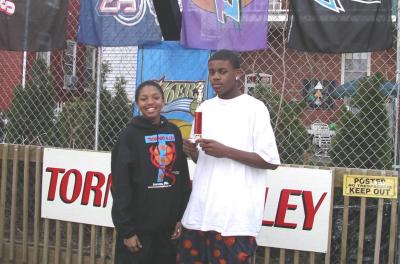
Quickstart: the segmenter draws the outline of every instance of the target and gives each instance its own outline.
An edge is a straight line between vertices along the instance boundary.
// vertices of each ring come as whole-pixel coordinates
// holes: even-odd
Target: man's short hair
[[[208,61],[219,60],[226,60],[230,62],[233,67],[233,68],[238,69],[240,68],[240,59],[237,53],[234,52],[229,50],[223,49],[221,50],[219,50],[212,54]]]

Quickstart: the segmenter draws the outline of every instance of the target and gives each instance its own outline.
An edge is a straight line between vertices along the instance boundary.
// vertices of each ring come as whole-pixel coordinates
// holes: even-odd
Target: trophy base
[[[193,142],[191,143],[196,143],[196,140],[201,138],[201,134],[194,134],[194,137],[190,138],[189,137],[189,141]]]

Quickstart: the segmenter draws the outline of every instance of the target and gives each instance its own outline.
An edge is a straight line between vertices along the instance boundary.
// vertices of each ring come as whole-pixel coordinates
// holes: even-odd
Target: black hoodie
[[[136,234],[145,234],[161,230],[171,230],[171,235],[175,225],[181,218],[185,209],[191,191],[187,160],[182,150],[182,138],[179,129],[162,116],[160,125],[154,125],[148,120],[142,117],[135,117],[121,134],[119,139],[112,152],[111,164],[112,180],[111,192],[113,197],[112,218],[120,238],[128,238]]]

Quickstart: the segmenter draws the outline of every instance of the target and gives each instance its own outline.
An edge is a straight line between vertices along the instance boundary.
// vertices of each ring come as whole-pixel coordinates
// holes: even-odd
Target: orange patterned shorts
[[[179,240],[178,248],[177,261],[178,264],[232,264],[251,263],[257,246],[255,238],[250,236],[223,236],[219,233],[214,231],[204,231],[192,230],[183,228],[183,231]]]

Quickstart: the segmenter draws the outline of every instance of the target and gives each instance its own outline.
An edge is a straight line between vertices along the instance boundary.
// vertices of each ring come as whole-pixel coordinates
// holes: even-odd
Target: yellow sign
[[[346,196],[371,197],[378,198],[384,198],[397,199],[398,179],[397,177],[377,176],[353,175],[344,175],[343,182],[343,195]]]

